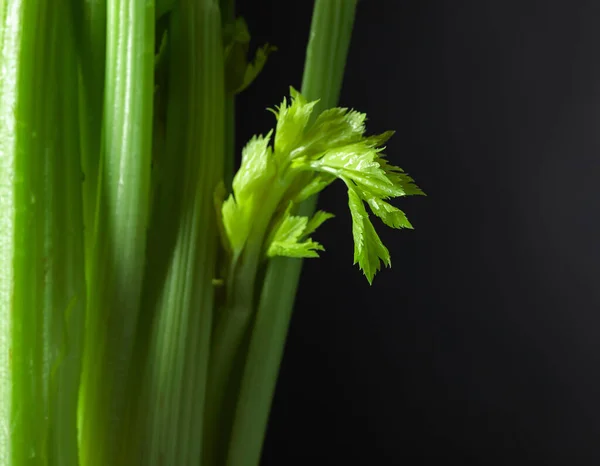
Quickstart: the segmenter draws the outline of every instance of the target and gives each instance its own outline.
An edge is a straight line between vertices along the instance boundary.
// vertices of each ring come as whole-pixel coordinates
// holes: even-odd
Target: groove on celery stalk
[[[133,344],[140,305],[150,193],[150,178],[154,79],[155,9],[153,0],[107,0],[107,27],[106,76],[104,98],[104,148],[99,181],[97,221],[89,280],[86,338],[80,407],[81,417],[81,462],[87,466],[118,465],[119,446],[125,436],[122,432],[126,410]]]
[[[228,466],[258,466],[274,391],[301,270],[302,261],[285,258],[274,258],[268,266],[260,299],[247,357],[245,370],[239,395],[229,450]],[[335,106],[339,97],[355,14],[356,0],[316,0],[313,12],[309,43],[307,49],[302,87],[302,94],[309,100],[320,99],[318,111]],[[315,211],[316,198],[305,201],[299,212],[304,215],[310,215]]]
[[[102,125],[106,48],[106,0],[85,0],[81,2],[72,2],[75,13],[74,23],[78,45],[78,54],[80,66],[79,81],[79,88],[82,165],[85,178],[83,184],[83,204],[87,254],[90,255],[93,245],[94,225],[97,203],[98,180],[100,164],[102,137]],[[91,263],[91,259],[86,262]]]
[[[85,302],[81,176],[77,106],[77,68],[72,13],[67,2],[50,3],[12,0],[0,2],[0,155],[0,344],[0,463],[14,466],[52,463],[69,466],[78,464],[76,420]]]
[[[203,415],[214,290],[212,283],[216,267],[216,220],[211,196],[223,173],[224,151],[224,74],[221,20],[216,0],[181,0],[171,12],[169,31],[169,81],[166,129],[166,148],[154,208],[154,215],[149,234],[149,250],[153,251],[146,268],[144,288],[144,308],[152,309],[153,321],[148,323],[149,344],[141,412],[147,415],[139,418],[140,427],[143,431],[141,464],[152,466],[166,464],[196,466],[200,464],[203,432]]]

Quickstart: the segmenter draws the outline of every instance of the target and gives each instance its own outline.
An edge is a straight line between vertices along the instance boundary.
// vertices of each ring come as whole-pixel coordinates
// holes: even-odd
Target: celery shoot
[[[258,465],[275,386],[297,289],[302,264],[301,260],[285,258],[274,258],[267,267],[248,353],[244,377],[239,395],[235,425],[231,442],[230,465]],[[355,16],[356,0],[316,0],[310,30],[310,39],[307,47],[302,86],[303,95],[310,100],[318,100],[317,111],[336,106],[339,97]],[[316,204],[316,195],[300,204],[300,211],[307,216],[314,212]]]

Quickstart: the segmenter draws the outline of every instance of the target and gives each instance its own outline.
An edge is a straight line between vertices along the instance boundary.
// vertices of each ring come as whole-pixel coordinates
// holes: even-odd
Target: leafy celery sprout
[[[294,214],[299,203],[320,192],[337,179],[346,185],[351,216],[354,242],[354,259],[370,283],[383,264],[391,266],[390,255],[371,222],[365,205],[390,228],[413,228],[404,212],[390,204],[388,200],[409,195],[424,195],[410,176],[400,168],[389,163],[383,153],[384,145],[394,133],[390,131],[372,136],[365,136],[366,114],[344,108],[334,108],[323,111],[311,124],[311,114],[318,101],[309,102],[295,89],[291,88],[289,103],[286,98],[273,112],[277,120],[276,129],[263,136],[254,136],[243,149],[241,166],[233,179],[233,192],[219,204],[223,227],[225,247],[230,255],[233,269],[244,255],[259,252],[264,259],[276,256],[300,258],[317,257],[324,247],[310,237],[321,224],[334,215],[319,210],[311,217]]]

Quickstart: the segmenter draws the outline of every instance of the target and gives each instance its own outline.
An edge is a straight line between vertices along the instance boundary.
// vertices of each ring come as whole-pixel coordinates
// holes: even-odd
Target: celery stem
[[[107,0],[107,19],[106,76],[104,98],[104,148],[98,182],[98,207],[93,249],[89,266],[89,295],[80,409],[81,443],[81,461],[86,466],[118,465],[118,453],[124,437],[124,423],[128,402],[127,398],[134,339],[139,311],[146,250],[146,233],[149,207],[154,79],[155,13],[153,0]]]
[[[271,404],[301,270],[302,260],[284,258],[272,260],[268,266],[249,346],[246,363],[237,405],[226,466],[258,466]],[[303,96],[309,100],[321,99],[314,114],[337,104],[342,82],[355,14],[356,0],[317,0],[314,7],[309,44],[307,50],[302,89]],[[316,199],[311,199],[299,208],[302,215],[310,215],[315,209]]]
[[[144,430],[142,442],[142,464],[149,466],[171,465],[196,466],[201,462],[206,382],[214,296],[213,280],[216,273],[217,228],[213,200],[215,188],[223,176],[224,150],[224,71],[221,20],[216,0],[180,0],[171,11],[169,34],[169,80],[165,154],[158,154],[159,170],[153,217],[149,235],[149,250],[153,252],[147,265],[144,287],[144,306],[150,313],[148,355],[145,365],[143,406],[139,429]]]
[[[76,2],[78,17],[74,18],[77,30],[80,68],[79,78],[81,127],[82,168],[84,173],[83,194],[84,221],[86,238],[86,250],[90,253],[93,246],[94,222],[97,204],[98,177],[101,152],[102,125],[106,48],[106,0],[85,0],[81,5]]]
[[[0,362],[0,464],[15,466],[38,465],[78,466],[76,417],[86,296],[84,279],[81,175],[77,105],[77,68],[72,16],[67,2],[0,0],[0,213]],[[60,86],[65,86],[62,92],[55,91]]]

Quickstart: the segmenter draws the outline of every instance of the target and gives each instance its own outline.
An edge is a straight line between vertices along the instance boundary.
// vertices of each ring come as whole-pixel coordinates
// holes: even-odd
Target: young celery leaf
[[[290,93],[291,99],[289,105],[285,97],[280,106],[276,108],[273,112],[277,118],[277,122],[274,147],[276,152],[280,158],[285,159],[288,155],[293,157],[292,152],[302,146],[305,138],[305,130],[317,101],[309,102],[297,91],[292,88]]]
[[[263,69],[270,54],[278,49],[268,43],[256,49],[254,60],[248,62],[248,51],[251,37],[246,23],[243,18],[239,17],[234,22],[226,24],[224,28],[223,39],[225,46],[225,68],[226,90],[231,93],[236,94],[241,92],[247,88],[256,78]]]
[[[267,253],[269,257],[277,256],[298,257],[310,258],[315,257],[319,257],[317,251],[323,250],[323,247],[310,239],[303,240],[308,225],[309,219],[303,216],[299,216],[287,215],[280,224],[276,231]]]
[[[294,216],[289,214],[291,207],[286,214],[283,220],[276,229],[273,239],[269,242],[270,244],[267,254],[270,257],[278,256],[311,258],[318,257],[318,251],[324,250],[322,245],[312,240],[309,236],[312,233],[322,224],[327,220],[333,218],[333,214],[322,211],[318,211],[310,218],[303,216]]]
[[[223,225],[233,253],[237,254],[241,253],[250,234],[253,222],[261,207],[261,202],[265,197],[276,170],[269,145],[272,133],[270,132],[265,136],[255,136],[247,144],[242,152],[242,163],[233,180],[233,193],[222,203],[222,215]]]
[[[284,99],[281,105],[274,110],[277,121],[273,147],[269,145],[272,134],[252,138],[243,151],[241,167],[234,179],[233,192],[220,208],[227,241],[236,258],[243,254],[248,242],[266,252],[265,256],[316,257],[323,247],[308,237],[326,220],[333,215],[318,211],[313,218],[293,215],[294,209],[299,203],[324,189],[337,178],[347,185],[355,246],[354,259],[370,283],[382,264],[391,266],[390,256],[371,223],[365,205],[387,225],[393,228],[413,228],[405,214],[387,201],[402,196],[424,194],[401,168],[391,165],[382,153],[384,143],[393,135],[391,131],[372,136],[365,136],[366,114],[344,108],[335,108],[324,111],[309,125],[317,101],[309,102],[299,93],[291,87],[291,100]]]
[[[349,205],[353,222],[354,254],[354,264],[358,263],[370,284],[371,284],[374,276],[380,269],[380,262],[383,262],[387,267],[391,266],[391,259],[388,251],[381,241],[370,221],[362,200],[354,189],[348,188]]]
[[[306,236],[312,233],[321,225],[327,220],[335,217],[335,215],[324,211],[317,211],[313,216],[308,222],[304,230],[303,235]]]
[[[368,141],[363,136],[365,129],[366,114],[338,107],[323,111],[317,118],[315,122],[304,136],[302,145],[296,151],[296,155],[303,155],[308,156],[322,153],[332,147],[337,147],[358,142],[362,140]]]
[[[378,217],[387,225],[393,228],[406,228],[413,229],[412,225],[408,220],[405,214],[400,210],[379,198],[375,197],[367,197],[366,200],[374,214]]]

